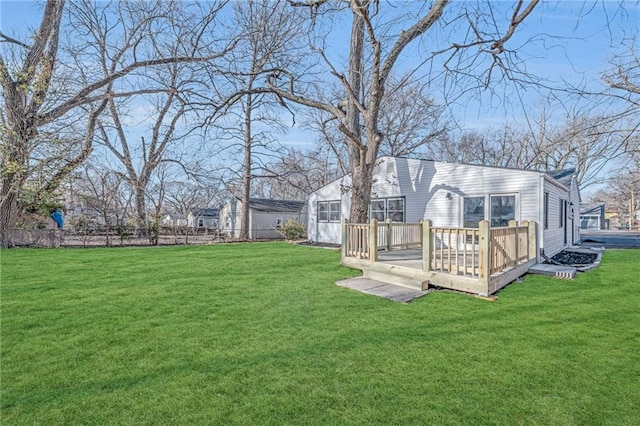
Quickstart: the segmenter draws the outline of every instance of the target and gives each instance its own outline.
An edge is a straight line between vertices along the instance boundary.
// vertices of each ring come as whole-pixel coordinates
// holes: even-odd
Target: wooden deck
[[[342,263],[346,266],[362,270],[364,277],[426,291],[430,285],[483,295],[492,294],[525,273],[536,261],[537,250],[535,228],[535,223],[524,223],[520,226],[513,225],[508,228],[489,229],[488,224],[482,222],[478,229],[433,228],[428,221],[417,224],[402,224],[404,230],[400,233],[387,229],[394,226],[390,223],[379,224],[372,220],[372,224],[359,224],[350,228],[356,232],[350,233],[348,226],[344,226]],[[404,241],[392,240],[398,234]],[[414,231],[407,232],[408,226],[414,226]]]

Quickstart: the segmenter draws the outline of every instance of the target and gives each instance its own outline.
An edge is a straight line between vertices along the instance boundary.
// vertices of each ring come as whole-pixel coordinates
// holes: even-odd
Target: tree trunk
[[[250,238],[249,219],[251,184],[252,152],[252,130],[251,125],[253,101],[250,93],[247,97],[244,126],[244,153],[241,202],[241,218],[240,239],[247,240]]]
[[[350,217],[350,223],[367,223],[371,189],[371,174],[368,170],[366,159],[367,148],[362,143],[361,119],[359,110],[356,104],[361,98],[363,74],[364,38],[364,19],[358,14],[354,13],[352,27],[349,63],[349,83],[353,93],[347,95],[345,133],[348,138],[353,140],[347,144],[352,178]]]
[[[133,185],[135,192],[136,214],[137,212],[136,223],[136,228],[137,228],[135,232],[137,237],[143,237],[147,236],[147,225],[145,195],[145,191],[146,185],[139,181],[136,181],[134,185]]]
[[[1,193],[2,201],[0,204],[0,247],[5,248],[12,246],[12,232],[16,225],[17,219],[19,215],[18,195],[16,191],[12,190],[10,183],[11,179],[3,179],[3,184]]]

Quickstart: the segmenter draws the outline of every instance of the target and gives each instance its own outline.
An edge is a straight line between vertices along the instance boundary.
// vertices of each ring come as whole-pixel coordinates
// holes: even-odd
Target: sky
[[[518,53],[521,65],[526,66],[526,71],[544,79],[546,85],[561,86],[564,80],[576,85],[584,85],[587,89],[595,92],[603,90],[602,74],[613,67],[612,57],[624,50],[621,42],[632,34],[639,32],[640,18],[640,3],[627,1],[621,9],[619,2],[601,1],[588,2],[576,1],[560,2],[545,2],[536,8],[516,32],[506,47],[513,48],[519,47]],[[507,121],[525,126],[529,115],[534,114],[542,103],[545,94],[533,88],[516,88],[511,84],[497,84],[492,91],[475,91],[459,96],[448,111],[462,130],[482,130],[499,127]],[[0,4],[0,29],[10,35],[25,35],[28,27],[37,27],[43,2],[2,0]],[[428,44],[437,40],[429,40],[412,45],[399,59],[397,66],[399,73],[403,69],[411,69],[433,47]],[[316,136],[307,132],[298,124],[280,137],[283,144],[303,148],[311,146]],[[343,26],[339,22],[332,32],[328,43],[334,46],[335,59],[345,53],[348,46],[349,27],[346,21]],[[436,99],[444,96],[440,87],[433,87],[433,94]],[[439,35],[448,43],[450,38],[455,39],[457,35],[443,33]],[[432,69],[417,75],[427,79]],[[507,9],[511,2],[500,2]],[[291,118],[285,114],[285,122],[291,122]],[[407,3],[413,8],[419,3]],[[398,3],[388,2],[394,7]],[[437,59],[434,64],[440,66]]]

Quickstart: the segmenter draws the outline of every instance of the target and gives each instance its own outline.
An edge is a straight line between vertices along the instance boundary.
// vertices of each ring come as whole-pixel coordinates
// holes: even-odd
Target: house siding
[[[275,230],[276,223],[276,219],[281,218],[284,224],[290,217],[306,226],[307,220],[307,214],[303,212],[266,212],[249,209],[249,239],[280,239],[284,237]],[[220,223],[221,231],[232,238],[239,238],[241,225],[241,208],[242,204],[238,199],[228,203],[221,209],[220,216]]]
[[[564,240],[564,233],[568,224],[566,222],[561,228],[560,223],[561,200],[569,202],[569,196],[568,192],[549,178],[545,178],[544,183],[544,192],[548,192],[549,196],[549,206],[548,227],[543,230],[541,245],[544,249],[545,255],[552,256],[560,251],[565,247]]]
[[[579,220],[572,219],[570,206],[566,219],[567,244],[564,243],[564,235],[559,226],[559,202],[561,198],[569,203],[573,202],[574,216],[579,204],[579,191],[574,182],[569,189],[547,175],[540,172],[448,163],[411,159],[384,157],[379,159],[373,176],[372,198],[405,197],[405,222],[417,222],[423,219],[429,219],[438,227],[463,227],[463,198],[471,196],[485,196],[485,217],[489,217],[490,195],[516,195],[515,221],[535,221],[538,225],[539,242],[547,255],[553,255],[568,245],[579,242]],[[341,218],[349,218],[350,191],[343,191],[351,185],[350,176],[345,176],[311,194],[308,201],[308,236],[311,241],[341,244],[341,223],[317,222],[317,201],[341,200]],[[543,228],[543,200],[545,191],[549,192],[548,230]],[[446,194],[451,194],[450,200]]]

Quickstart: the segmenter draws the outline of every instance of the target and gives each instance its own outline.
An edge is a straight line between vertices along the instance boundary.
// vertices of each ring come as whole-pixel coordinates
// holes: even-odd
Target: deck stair
[[[367,269],[363,271],[363,277],[385,283],[409,288],[422,291],[427,289],[428,285],[427,281],[423,279],[412,277],[410,273],[404,274],[398,268],[395,272],[379,271],[372,269]]]
[[[428,291],[423,291],[408,287],[395,285],[372,279],[361,276],[335,282],[337,285],[364,293],[380,297],[401,303],[407,303],[428,293]]]
[[[565,266],[545,264],[537,264],[530,267],[527,273],[549,276],[558,278],[563,279],[574,279],[577,272],[577,268],[569,266]]]

